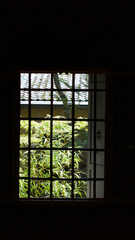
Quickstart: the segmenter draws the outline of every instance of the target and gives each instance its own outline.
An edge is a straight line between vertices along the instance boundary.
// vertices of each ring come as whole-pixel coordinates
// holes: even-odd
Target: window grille
[[[105,155],[105,94],[106,74],[80,73],[20,73],[20,136],[19,159],[19,198],[32,199],[88,199],[104,198],[104,177]]]

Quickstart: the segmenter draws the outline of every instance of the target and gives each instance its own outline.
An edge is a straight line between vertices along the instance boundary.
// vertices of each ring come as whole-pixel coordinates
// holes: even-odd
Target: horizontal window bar
[[[67,119],[63,118],[54,118],[56,117],[52,118],[53,117],[47,118],[39,118],[41,117],[37,118],[33,118],[23,117],[21,118],[20,116],[20,120],[29,120],[33,121],[31,120],[35,121],[33,120],[37,121],[35,120],[39,121],[37,120],[51,121],[51,120],[58,121],[71,121],[72,120],[81,122],[79,121],[84,121],[88,122],[86,121],[95,122],[95,121],[98,122],[96,121],[104,122],[107,120],[103,119],[90,119],[86,118],[88,119],[85,119],[81,118],[83,119],[75,118],[65,118]]]
[[[76,181],[104,181],[104,178],[42,178],[36,177],[38,178],[30,177],[31,178],[27,177],[19,177],[19,179],[32,180],[45,180],[49,181],[47,180],[52,181],[71,181],[69,182]]]
[[[69,150],[73,151],[71,150],[77,151],[81,150],[82,151],[96,151],[94,150],[99,151],[100,151],[104,152],[105,150],[106,149],[102,149],[96,148],[98,149],[88,148],[63,148],[65,147],[61,148],[53,148],[55,147],[50,148],[46,148],[38,147],[40,148],[33,147],[29,148],[31,147],[24,148],[26,147],[20,147],[20,150],[51,150],[49,149],[54,150]]]
[[[58,89],[52,88],[48,89],[50,88],[20,88],[21,91],[27,91],[29,90],[33,92],[34,91],[39,91],[37,92],[42,91],[50,91],[48,92],[52,91],[55,92],[59,91],[63,92],[61,91],[68,92],[104,92],[107,90],[105,89],[97,89],[99,88],[95,89],[89,89],[91,88],[83,89],[72,89],[74,88],[68,89],[64,88]]]

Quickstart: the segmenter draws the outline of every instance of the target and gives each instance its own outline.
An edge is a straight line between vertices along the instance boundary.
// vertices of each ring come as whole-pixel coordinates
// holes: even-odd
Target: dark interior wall
[[[132,199],[134,202],[135,192],[135,160],[134,162],[135,154],[135,140],[134,136],[135,130],[135,113],[134,109],[135,103],[134,93],[135,87],[135,79],[133,75],[129,73],[125,74],[121,74],[121,77],[115,79],[115,87],[116,93],[115,106],[115,110],[116,116],[115,114],[116,122],[116,136],[115,140],[116,152],[116,167],[115,165],[116,173],[116,184],[115,191],[117,192],[117,196]]]
[[[1,55],[1,66],[18,67],[23,68],[37,66],[48,67],[53,63],[54,65],[71,63],[72,66],[93,65],[106,66],[108,65],[116,68],[133,67],[134,63],[134,41],[135,37],[134,28],[134,15],[133,6],[127,0],[114,2],[105,0],[103,1],[61,1],[17,1],[13,1],[5,1],[2,10],[3,15],[1,25],[2,34],[1,35],[2,44]]]
[[[134,62],[134,40],[135,36],[134,29],[134,8],[128,0],[110,1],[90,1],[86,0],[82,1],[64,1],[60,0],[56,1],[21,1],[4,1],[2,11],[1,32],[0,77],[0,90],[1,88],[0,100],[2,109],[1,114],[1,131],[2,141],[1,146],[0,169],[0,190],[1,204],[0,210],[2,222],[0,235],[1,239],[86,239],[127,239],[135,237],[134,225],[135,173],[134,175],[135,163],[135,139],[134,135],[135,131],[135,102],[134,93],[135,85]],[[112,109],[110,114],[112,114],[112,134],[111,138],[112,148],[112,188],[112,193],[111,204],[104,206],[97,207],[87,206],[25,206],[15,206],[11,204],[11,198],[13,195],[13,191],[11,187],[13,178],[12,171],[12,147],[15,140],[14,133],[16,114],[16,102],[15,102],[17,79],[16,71],[20,70],[51,69],[63,70],[86,69],[97,68],[111,68],[112,90]]]

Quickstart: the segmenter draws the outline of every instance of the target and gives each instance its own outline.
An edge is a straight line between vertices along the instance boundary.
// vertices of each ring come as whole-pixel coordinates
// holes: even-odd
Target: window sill
[[[104,199],[73,199],[75,200],[69,199],[51,199],[53,200],[45,199],[19,199],[14,202],[14,205],[19,206],[51,206],[106,206],[110,205],[110,202]]]

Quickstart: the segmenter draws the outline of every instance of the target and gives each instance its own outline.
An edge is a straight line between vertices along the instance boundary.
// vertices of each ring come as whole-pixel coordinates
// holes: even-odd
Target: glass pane
[[[104,165],[102,165],[96,164],[96,177],[99,178],[104,178]]]
[[[41,120],[43,121],[31,121],[31,147],[38,147],[36,148],[40,147],[49,148],[50,146],[50,121],[46,120]]]
[[[51,74],[45,73],[35,73],[31,74],[31,88],[33,89],[37,88],[38,89],[50,89],[51,87]]]
[[[50,118],[50,114],[51,98],[51,92],[49,91],[31,91],[31,117],[40,118]]]
[[[104,198],[104,181],[96,181],[96,198]]]
[[[89,87],[90,89],[94,89],[94,74],[89,74]]]
[[[77,121],[75,122],[74,131],[74,140],[75,138],[74,144],[75,148],[93,148],[94,140],[93,135],[94,137],[94,123],[91,121]]]
[[[20,147],[26,147],[27,149],[28,145],[28,128],[29,124],[27,123],[30,123],[26,120],[20,120]]]
[[[87,74],[75,74],[75,89],[88,89],[89,87],[89,75]]]
[[[24,90],[20,91],[20,117],[23,118],[28,117],[28,111],[29,97],[29,92],[27,91],[22,91]]]
[[[50,181],[36,180],[31,180],[30,183],[30,197],[33,198],[49,198],[50,196]]]
[[[104,159],[105,153],[102,151],[97,151],[96,154],[96,164],[103,166],[104,164]]]
[[[50,176],[50,151],[48,150],[42,150],[36,149],[38,150],[32,150],[30,155],[30,176],[36,178],[49,178]]]
[[[53,188],[52,189],[52,194],[53,198],[71,198],[72,183],[70,181],[66,181],[62,180],[63,181],[53,181],[52,184]]]
[[[97,119],[105,119],[105,92],[97,92],[96,98],[97,98],[96,112],[97,116],[96,115]]]
[[[97,89],[105,89],[106,75],[104,74],[98,74],[96,75],[97,83],[97,87],[96,85]]]
[[[61,89],[72,89],[72,75],[71,73],[65,74],[67,73],[58,74],[60,73],[57,73],[53,74],[53,88],[58,90]]]
[[[60,117],[71,118],[72,116],[72,92],[66,91],[67,92],[63,91],[57,91],[53,92],[53,116],[55,117],[59,116]]]
[[[85,198],[93,198],[93,181],[88,181],[80,180],[78,181],[74,181],[74,198],[82,198],[80,199]]]
[[[56,178],[71,178],[72,176],[72,152],[69,150],[55,150],[57,151],[53,151],[52,166],[53,164],[53,177]]]
[[[75,92],[75,118],[83,118],[87,119],[87,118],[91,119],[94,118],[94,93],[92,92],[88,92],[84,91],[86,92],[78,91],[80,92]]]
[[[53,143],[52,141],[53,147],[58,148],[71,148],[72,146],[72,122],[70,121],[63,121],[57,120],[59,121],[53,121]]]
[[[19,198],[28,198],[28,180],[24,179],[20,179],[19,182]]]
[[[27,73],[21,73],[20,76],[20,88],[25,88],[23,89],[27,88],[25,89],[29,88],[29,74]]]
[[[96,154],[96,164],[103,165],[104,165],[104,152],[102,151],[97,151]],[[94,151],[93,153],[93,157],[91,159],[91,163],[94,163]]]
[[[105,122],[97,122],[96,125],[96,148],[99,149],[104,149],[105,147]]]
[[[33,103],[38,104],[48,104],[48,100],[50,103],[51,99],[51,91],[31,91],[31,104],[35,104]]]
[[[92,159],[94,155],[93,156],[93,152],[80,150],[79,151],[75,151],[74,154],[74,178],[89,178],[93,177],[93,166]]]
[[[96,177],[99,178],[104,178],[104,152],[98,151],[96,153]]]
[[[28,177],[28,150],[20,150],[19,165],[19,176],[22,177]]]

